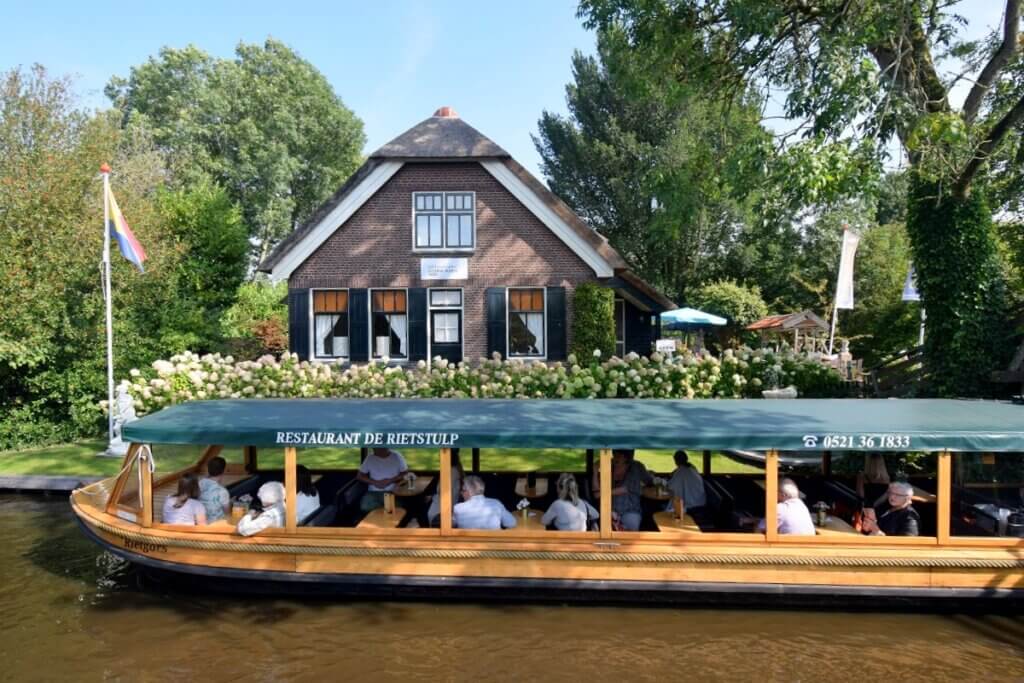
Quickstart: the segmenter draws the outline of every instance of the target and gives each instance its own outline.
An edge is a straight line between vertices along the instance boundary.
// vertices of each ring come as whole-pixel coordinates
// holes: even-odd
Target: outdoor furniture
[[[383,507],[372,510],[357,524],[358,528],[382,529],[398,528],[400,525],[406,513],[405,509],[396,505],[393,513],[387,513]]]
[[[769,337],[773,337],[776,341],[781,342],[787,336],[792,335],[792,348],[796,351],[814,351],[822,349],[826,346],[826,340],[829,330],[828,324],[809,309],[800,312],[768,316],[747,326],[745,330],[758,332],[764,345]]]
[[[667,511],[654,513],[654,520],[660,532],[669,532],[681,534],[698,534],[702,533],[700,528],[692,517],[688,514],[684,514],[683,519],[676,519],[673,512]]]
[[[422,494],[433,481],[435,477],[428,475],[423,476],[418,476],[410,487],[405,481],[397,483],[391,492],[397,497],[414,497]]]

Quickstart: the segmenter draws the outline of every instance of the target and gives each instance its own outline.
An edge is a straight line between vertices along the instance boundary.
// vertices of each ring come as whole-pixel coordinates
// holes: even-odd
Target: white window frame
[[[427,289],[427,301],[428,305],[427,314],[428,344],[428,357],[433,357],[433,346],[434,342],[432,321],[434,312],[458,312],[460,321],[459,338],[459,344],[465,358],[465,293],[464,288],[456,287],[438,287]],[[435,291],[458,291],[460,295],[460,304],[458,307],[454,306],[434,306],[432,303],[432,293]],[[443,342],[447,344],[452,342]]]
[[[448,191],[436,190],[432,191],[416,191],[411,193],[411,241],[414,253],[470,253],[475,251],[476,247],[477,208],[476,193],[470,190]],[[416,207],[416,196],[421,195],[442,195],[441,222],[442,246],[417,246],[416,223],[417,212]],[[447,198],[448,194],[470,195],[472,208],[470,213],[472,221],[471,232],[471,246],[447,247]],[[465,215],[467,211],[461,210],[452,210],[456,214]]]
[[[376,291],[401,291],[405,292],[406,310],[405,314],[406,320],[406,352],[404,357],[400,357],[388,356],[388,363],[404,364],[409,362],[409,347],[411,335],[409,329],[410,307],[408,288],[404,287],[377,287],[379,288],[368,288],[368,299],[367,303],[368,321],[369,355],[368,357],[371,362],[376,361],[383,360],[383,357],[379,357],[375,355],[375,351],[373,325],[373,293]]]
[[[547,360],[547,352],[549,347],[549,343],[547,327],[547,286],[515,286],[505,288],[506,322],[506,359],[515,358],[537,360]],[[535,290],[542,290],[543,315],[544,327],[544,342],[542,352],[538,355],[517,354],[513,355],[510,346],[511,311],[509,303],[510,295],[511,290]]]
[[[322,287],[318,288],[311,288],[308,293],[309,297],[308,303],[309,345],[308,358],[324,363],[339,362],[348,362],[351,352],[351,293],[349,288],[341,287]],[[316,335],[314,303],[314,293],[323,291],[346,292],[348,304],[348,325],[349,355],[321,356],[316,355]]]

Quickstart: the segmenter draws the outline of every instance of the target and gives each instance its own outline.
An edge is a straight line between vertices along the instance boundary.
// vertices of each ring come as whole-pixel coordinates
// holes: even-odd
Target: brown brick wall
[[[590,268],[482,167],[475,163],[408,163],[292,274],[288,282],[291,288],[350,287],[462,287],[464,292],[464,359],[474,360],[486,354],[486,288],[500,286],[561,286],[566,288],[567,337],[571,337],[572,295],[576,284],[597,279]],[[412,193],[419,191],[476,191],[476,249],[472,254],[446,253],[438,256],[469,256],[469,279],[461,281],[419,280],[421,253],[412,251]]]

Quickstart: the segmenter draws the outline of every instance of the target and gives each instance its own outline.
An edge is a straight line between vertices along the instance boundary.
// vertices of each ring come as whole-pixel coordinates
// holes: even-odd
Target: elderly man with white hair
[[[913,488],[908,482],[893,482],[889,486],[886,500],[873,509],[867,508],[863,516],[862,527],[864,533],[871,535],[906,536],[919,536],[920,516],[912,506],[914,493]]]
[[[790,535],[815,535],[816,531],[809,510],[801,499],[801,494],[796,484],[791,479],[785,478],[780,481],[778,492],[777,517],[777,529],[779,534]],[[761,519],[757,530],[763,533],[766,527],[765,520]]]
[[[455,505],[453,512],[454,523],[457,528],[466,529],[488,529],[511,528],[516,526],[516,519],[502,504],[500,500],[484,497],[485,483],[479,476],[470,475],[465,477],[462,488],[462,495],[465,501]]]
[[[236,527],[239,534],[243,536],[250,536],[269,528],[280,528],[285,526],[285,486],[279,482],[266,482],[259,488],[257,495],[262,507],[261,511],[252,510],[240,519]]]

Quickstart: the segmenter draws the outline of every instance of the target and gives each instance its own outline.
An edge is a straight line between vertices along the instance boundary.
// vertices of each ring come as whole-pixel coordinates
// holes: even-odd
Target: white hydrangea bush
[[[348,366],[299,360],[296,354],[285,353],[279,358],[268,355],[252,361],[237,361],[231,356],[187,352],[154,362],[149,370],[132,369],[125,383],[134,399],[139,416],[184,401],[218,399],[261,398],[579,398],[689,398],[693,399],[759,397],[763,389],[796,384],[801,396],[835,396],[843,389],[839,374],[813,357],[789,352],[743,349],[725,352],[721,358],[688,353],[666,356],[657,352],[646,358],[633,353],[603,361],[596,355],[583,361],[571,354],[565,362],[505,360],[497,356],[472,363],[452,363],[436,357],[428,368],[425,362],[398,366],[381,363]]]

